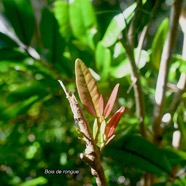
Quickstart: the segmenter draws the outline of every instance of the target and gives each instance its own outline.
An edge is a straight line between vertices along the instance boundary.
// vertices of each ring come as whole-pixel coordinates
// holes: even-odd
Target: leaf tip
[[[105,134],[108,140],[111,136],[112,136],[122,116],[125,109],[125,107],[123,106],[121,107],[120,108],[112,117],[111,117],[107,123],[105,130]]]
[[[119,83],[117,83],[113,89],[108,101],[104,111],[104,115],[106,119],[110,114],[114,106],[114,104],[116,100],[117,95],[119,87]]]

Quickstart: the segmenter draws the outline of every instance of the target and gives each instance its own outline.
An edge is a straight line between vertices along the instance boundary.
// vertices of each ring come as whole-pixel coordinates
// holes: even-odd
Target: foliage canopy
[[[172,6],[165,1],[126,1],[122,3],[107,1],[74,0],[69,2],[64,0],[44,1],[22,0],[1,0],[0,5],[0,100],[0,176],[1,184],[11,186],[18,185],[25,186],[48,185],[55,186],[62,185],[76,186],[92,184],[96,184],[87,165],[79,159],[79,154],[84,150],[84,144],[79,140],[70,108],[57,80],[61,78],[68,89],[77,95],[75,80],[75,75],[82,79],[77,88],[85,85],[85,79],[75,71],[75,61],[78,57],[83,60],[89,71],[94,78],[88,88],[92,88],[92,84],[98,83],[97,87],[93,87],[90,96],[81,91],[80,100],[84,95],[82,105],[89,108],[88,112],[94,116],[98,116],[101,109],[105,119],[112,110],[110,106],[106,106],[105,111],[99,101],[103,98],[112,103],[116,100],[109,100],[109,95],[114,87],[113,95],[118,93],[115,106],[112,106],[115,113],[120,107],[125,106],[125,113],[115,131],[116,136],[112,141],[103,151],[101,160],[104,168],[106,177],[109,185],[143,185],[145,178],[153,177],[153,186],[162,186],[168,183],[174,186],[186,185],[186,178],[183,172],[186,161],[186,99],[185,86],[180,88],[180,77],[186,74],[186,55],[181,53],[182,40],[184,40],[186,35],[182,28],[178,31],[178,40],[171,55],[167,76],[167,82],[161,124],[155,129],[153,122],[153,112],[156,102],[155,97],[157,80],[160,69],[163,52],[167,37],[170,33],[171,20],[169,17]],[[143,115],[143,124],[138,114],[142,113],[137,108],[136,93],[134,79],[130,79],[135,69],[130,64],[133,59],[137,61],[136,67],[140,75],[140,84],[144,99]],[[70,170],[78,172],[78,174],[56,174],[55,170]],[[140,50],[140,39],[148,26],[146,35]],[[92,129],[95,122],[91,116],[86,113]],[[86,100],[88,96],[95,100],[91,103]],[[85,69],[83,63],[79,63],[81,70]],[[175,144],[176,137],[179,136],[179,143]],[[179,98],[175,105],[175,98],[178,94]],[[146,135],[141,131],[144,126]],[[102,98],[98,92],[98,86],[101,93]],[[121,84],[119,91],[117,83]],[[132,47],[128,47],[129,42]]]

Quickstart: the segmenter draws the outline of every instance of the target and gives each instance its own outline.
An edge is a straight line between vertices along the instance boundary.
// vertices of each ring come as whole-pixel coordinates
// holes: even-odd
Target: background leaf
[[[110,23],[103,37],[102,42],[104,46],[109,47],[113,45],[118,39],[120,34],[126,27],[127,26],[126,23],[130,23],[129,22],[134,14],[134,10],[136,7],[136,3],[133,4],[125,10],[124,11],[122,14],[119,14],[114,17]]]
[[[14,40],[4,33],[1,32],[1,28],[0,31],[0,48],[16,47],[18,47],[18,45]]]
[[[102,43],[103,42],[99,42],[97,45],[95,53],[96,63],[97,69],[101,71],[100,75],[101,75],[102,80],[104,80],[108,78],[109,76],[110,71],[111,59],[111,54],[110,49],[105,47]]]
[[[94,10],[93,12],[93,8],[89,0],[74,0],[76,1],[72,1],[70,5],[70,22],[73,34],[78,39],[83,43],[88,45],[91,49],[93,49],[95,48],[93,40],[96,30],[96,24],[97,26]]]
[[[42,40],[46,51],[46,56],[49,62],[55,63],[59,61],[59,60],[61,61],[63,51],[65,46],[64,43],[63,39],[60,34],[59,31],[59,26],[56,19],[50,9],[44,8],[42,12],[42,16],[40,24],[40,28]],[[50,21],[50,27],[48,24]]]
[[[111,157],[122,166],[137,167],[142,170],[145,171],[159,175],[163,173],[171,174],[170,173],[171,167],[164,153],[154,145],[147,141],[143,138],[139,136],[135,135],[134,135],[126,137],[123,141],[122,139],[122,144],[119,148],[118,143],[118,141],[116,145],[116,143],[111,147],[107,147],[107,149],[105,149],[105,155]]]
[[[14,91],[7,95],[7,96],[6,100],[11,103],[13,103],[17,101],[17,100],[22,101],[29,98],[34,95],[36,95],[40,97],[41,98],[42,98],[48,95],[47,91],[43,91],[45,86],[41,86],[41,82],[39,81],[28,81],[30,82],[23,83],[19,85],[13,85],[15,86]]]
[[[47,183],[47,179],[44,177],[37,177],[37,178],[30,180],[27,181],[21,184],[20,186],[32,186],[43,185]]]
[[[169,21],[168,19],[164,19],[159,27],[157,32],[153,40],[152,46],[152,50],[151,59],[153,64],[157,70],[159,69],[160,61],[163,48],[165,41],[168,31]]]
[[[30,1],[28,0],[3,0],[3,4],[5,9],[5,14],[9,19],[11,23],[11,24],[15,31],[18,37],[24,44],[29,45],[30,45],[32,37],[34,33],[35,29],[35,20],[32,7]]]
[[[59,1],[55,1],[53,11],[54,9],[54,14],[59,25],[59,30],[62,36],[66,42],[68,42],[72,36],[72,32],[70,23],[69,10],[70,4],[69,6],[68,2],[62,1],[57,0]]]
[[[7,51],[7,48],[0,48],[0,60],[9,60],[16,61],[20,61],[26,58],[27,56],[27,54],[21,50],[16,48],[9,48]]]
[[[16,102],[18,103],[13,104],[9,107],[6,108],[0,115],[0,116],[6,120],[8,120],[18,116],[22,114],[23,114],[28,111],[28,110],[35,102],[39,100],[39,97],[37,96],[33,96],[29,98],[28,99],[21,102]]]
[[[130,63],[126,55],[126,53],[121,44],[122,43],[116,43],[114,50],[115,50],[114,55],[113,53],[114,58],[113,62],[110,68],[110,75],[114,77],[115,78],[122,78],[130,74],[131,74],[131,68]],[[137,64],[139,69],[142,69],[150,59],[149,54],[147,51],[143,50],[141,52],[140,58],[138,64]],[[137,54],[137,49],[134,49],[134,53],[136,57]]]
[[[120,83],[120,89],[115,107],[125,106],[125,113],[115,131],[115,139],[104,149],[102,161],[107,179],[108,185],[139,185],[144,178],[144,172],[152,173],[157,183],[166,185],[171,167],[171,173],[175,174],[185,169],[186,160],[185,149],[185,125],[186,121],[185,112],[186,104],[185,93],[181,97],[176,111],[172,113],[172,124],[165,128],[162,143],[161,149],[155,147],[144,139],[133,137],[135,133],[139,134],[139,123],[136,114],[134,94],[133,89],[129,90],[131,86],[130,67],[128,58],[122,44],[118,39],[121,33],[125,39],[129,35],[128,31],[133,27],[133,50],[135,55],[142,31],[146,25],[150,26],[143,44],[143,48],[138,66],[140,70],[142,87],[145,98],[145,124],[151,140],[154,97],[159,64],[147,63],[154,57],[158,57],[162,47],[167,30],[167,26],[163,27],[160,35],[156,39],[156,34],[162,22],[166,17],[170,17],[170,11],[172,7],[168,1],[159,1],[159,7],[153,16],[153,10],[158,1],[139,1],[134,9],[133,5],[138,1],[134,0],[130,1],[74,0],[70,1],[60,0],[37,1],[33,0],[0,0],[0,7],[0,104],[0,175],[1,185],[11,186],[24,184],[63,185],[74,185],[78,186],[95,184],[88,166],[77,157],[84,151],[84,146],[81,142],[77,143],[77,133],[73,126],[74,120],[65,96],[56,79],[61,79],[69,91],[76,92],[76,85],[74,79],[74,60],[80,58],[84,60],[87,67],[91,69],[92,76],[99,81],[99,87],[106,100],[116,83]],[[166,95],[167,100],[164,106],[166,113],[170,111],[172,101],[177,90],[175,86],[179,79],[181,72],[185,72],[185,61],[182,56],[183,36],[182,30],[178,29],[178,37],[170,65],[168,85]],[[78,175],[62,175],[44,174],[45,169],[75,169],[80,170]],[[175,150],[172,143],[175,132],[179,132],[181,136],[179,147]],[[169,184],[179,186],[185,185],[185,174]],[[87,115],[91,129],[94,117]],[[45,183],[36,179],[44,176],[48,183]],[[97,118],[99,126],[104,118]],[[124,12],[128,9],[128,15],[122,16]],[[106,140],[103,135],[99,142]],[[102,103],[98,109],[102,110]],[[104,124],[100,132],[103,133]],[[152,47],[152,40],[155,45]],[[82,84],[83,88],[87,84]]]

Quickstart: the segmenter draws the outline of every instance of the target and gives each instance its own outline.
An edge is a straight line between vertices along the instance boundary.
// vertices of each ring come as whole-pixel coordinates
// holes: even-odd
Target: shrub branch
[[[174,2],[171,13],[170,18],[170,26],[168,35],[163,50],[161,58],[160,66],[157,83],[156,85],[155,102],[154,112],[153,119],[154,140],[154,141],[157,145],[161,140],[162,136],[161,121],[163,115],[165,100],[165,95],[167,84],[168,77],[169,67],[170,60],[173,48],[175,44],[176,39],[176,35],[178,27],[178,22],[181,10],[182,2],[182,0],[174,0]]]
[[[92,135],[88,122],[84,115],[82,110],[74,94],[68,93],[62,81],[58,80],[65,93],[68,100],[70,104],[71,110],[73,114],[74,120],[78,123],[79,127],[79,131],[83,136],[82,140],[85,142],[86,146],[85,152],[80,154],[80,158],[83,160],[90,166],[92,175],[96,178],[96,182],[98,186],[105,186],[107,185],[106,180],[104,173],[104,171],[100,161],[100,155],[98,151],[97,147]]]
[[[136,105],[137,117],[140,124],[140,131],[143,136],[146,137],[146,131],[144,122],[145,114],[144,97],[141,84],[140,77],[140,73],[135,61],[134,54],[132,47],[131,47],[127,41],[126,43],[122,37],[120,40],[124,47],[126,51],[126,53],[129,59],[132,71],[131,76],[132,83],[134,90]]]

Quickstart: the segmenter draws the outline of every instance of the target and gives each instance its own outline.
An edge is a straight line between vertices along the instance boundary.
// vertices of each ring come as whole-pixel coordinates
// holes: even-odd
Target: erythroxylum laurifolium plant
[[[113,109],[116,99],[119,86],[119,84],[116,84],[112,91],[107,103],[106,102],[106,106],[104,106],[104,102],[103,95],[99,93],[98,87],[96,82],[89,70],[85,65],[80,59],[76,59],[75,63],[76,85],[81,102],[88,113],[96,119],[94,119],[93,130],[93,137],[97,145],[100,149],[100,150],[106,145],[115,137],[114,132],[118,124],[125,109],[123,105],[121,108],[120,108],[108,119]]]

